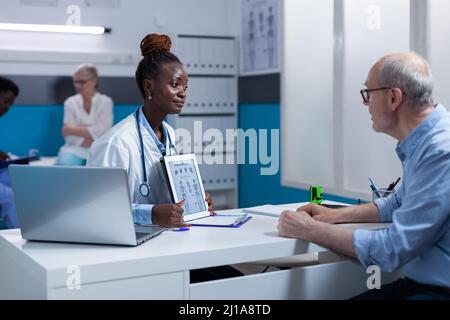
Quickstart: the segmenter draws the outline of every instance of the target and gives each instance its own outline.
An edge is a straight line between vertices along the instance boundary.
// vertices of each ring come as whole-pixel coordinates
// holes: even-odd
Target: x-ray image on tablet
[[[196,159],[194,154],[188,154],[186,155],[180,155],[163,157],[161,160],[162,164],[167,176],[173,201],[178,202],[185,199],[185,203],[183,207],[184,211],[184,220],[187,221],[204,217],[209,216],[207,201],[205,201],[205,193],[198,167]]]

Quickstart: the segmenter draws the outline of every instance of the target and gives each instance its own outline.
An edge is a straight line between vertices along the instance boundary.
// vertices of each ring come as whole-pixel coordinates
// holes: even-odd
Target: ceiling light
[[[33,24],[28,24],[6,23],[0,23],[0,30],[7,31],[21,31],[44,32],[66,33],[85,34],[93,34],[98,35],[111,32],[110,28],[101,27],[93,26],[85,26],[63,25],[55,25]]]

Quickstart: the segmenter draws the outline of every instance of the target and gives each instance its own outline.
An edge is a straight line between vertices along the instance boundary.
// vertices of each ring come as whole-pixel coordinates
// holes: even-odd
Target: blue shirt
[[[168,134],[168,132],[164,125],[161,125],[162,141],[160,141],[151,127],[146,118],[143,112],[143,108],[140,108],[139,111],[140,115],[139,116],[139,121],[146,129],[152,137],[162,156],[165,155],[166,149],[165,147]],[[152,219],[151,215],[154,204],[132,204],[134,223],[147,225],[148,224],[152,224]]]
[[[355,230],[353,237],[353,244],[359,261],[366,267],[370,265],[378,265],[382,271],[391,272],[403,266],[404,275],[418,283],[450,287],[450,114],[440,103],[397,147],[396,151],[402,163],[403,169],[403,182],[398,191],[389,197],[377,199],[375,203],[380,213],[382,222],[392,222],[389,228],[375,231],[363,230]]]
[[[162,157],[166,152],[165,148],[167,137],[168,132],[164,125],[162,123],[160,129],[162,133],[162,141],[159,140],[154,131],[151,127],[146,118],[143,112],[143,108],[140,108],[139,112],[140,114],[139,119],[140,117],[140,122],[147,130],[153,139],[156,145],[161,153]]]
[[[9,229],[19,228],[19,223],[14,202],[13,191],[11,187],[11,183],[9,174],[8,167],[0,168],[0,224],[2,224],[1,228],[2,227],[11,228]]]

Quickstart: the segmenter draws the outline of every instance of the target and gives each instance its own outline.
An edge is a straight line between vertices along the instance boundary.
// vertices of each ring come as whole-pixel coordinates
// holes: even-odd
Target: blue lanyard
[[[139,107],[136,111],[135,115],[136,119],[138,133],[140,145],[141,157],[141,164],[143,169],[143,173],[144,183],[147,184],[147,178],[145,162],[145,158],[143,141],[142,134],[140,128],[140,110]]]

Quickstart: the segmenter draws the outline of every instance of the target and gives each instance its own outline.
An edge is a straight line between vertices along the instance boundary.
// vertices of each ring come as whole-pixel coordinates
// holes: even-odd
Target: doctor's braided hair
[[[181,62],[177,56],[170,52],[171,46],[172,45],[170,37],[166,35],[152,34],[148,34],[142,39],[140,46],[141,53],[144,58],[140,61],[135,74],[137,83],[140,91],[145,100],[146,96],[143,83],[144,79],[153,79],[158,76],[159,69],[162,64],[176,62],[181,64]]]

